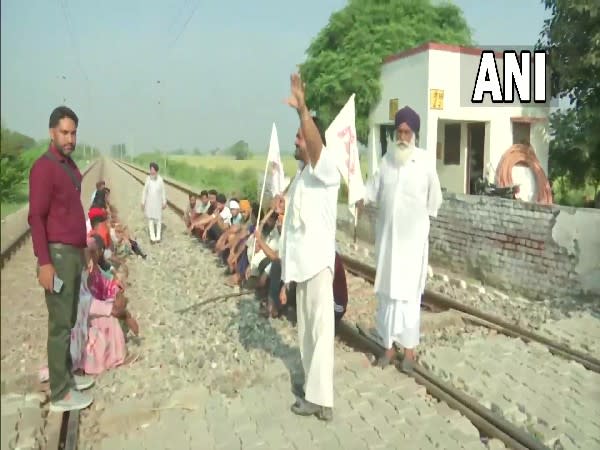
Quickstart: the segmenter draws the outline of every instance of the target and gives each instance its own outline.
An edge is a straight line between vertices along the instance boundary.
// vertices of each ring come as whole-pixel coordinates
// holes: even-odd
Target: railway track
[[[459,412],[469,419],[482,435],[501,440],[508,448],[517,449],[544,449],[548,448],[532,435],[482,405],[478,401],[461,391],[451,386],[420,365],[416,365],[411,375],[416,382],[424,386],[431,395]],[[337,330],[337,334],[351,347],[379,355],[383,350],[382,346],[361,330],[358,326],[342,321]],[[505,324],[500,320],[460,304],[439,294],[427,292],[424,302],[438,308],[453,309],[488,322],[492,322],[492,326],[500,327]],[[374,269],[350,258],[344,257],[345,263],[348,271],[369,281],[374,281]],[[146,171],[129,163],[122,161],[113,161],[118,167],[143,185]],[[524,336],[526,331],[509,324],[505,332],[519,337]],[[188,195],[193,190],[168,180],[164,180],[166,184]],[[168,206],[179,215],[183,215],[183,209],[179,206],[168,200]],[[595,363],[592,358],[585,355],[579,359],[587,361],[588,365],[593,368]],[[574,351],[563,350],[564,354],[575,356]],[[535,340],[529,336],[528,340]],[[497,319],[493,324],[492,319]]]
[[[592,356],[551,340],[543,336],[508,322],[499,317],[488,314],[477,309],[460,303],[442,294],[426,289],[423,298],[422,303],[435,309],[451,309],[462,313],[465,319],[477,325],[489,327],[510,337],[519,338],[527,342],[537,342],[547,347],[552,354],[574,361],[595,372],[600,374],[600,361]],[[375,269],[355,259],[344,256],[344,263],[347,270],[356,275],[372,283],[375,281]]]
[[[58,441],[58,450],[76,450],[79,430],[79,421],[80,415],[79,411],[74,411],[70,412],[64,412],[61,419],[60,430]],[[7,245],[3,248],[0,254],[0,265],[2,270],[10,270],[9,262],[11,258],[20,248],[30,235],[30,228],[27,226]],[[103,160],[95,160],[88,166],[82,174],[84,182],[87,181],[87,177],[93,169],[100,165],[100,178],[102,175],[104,164]]]

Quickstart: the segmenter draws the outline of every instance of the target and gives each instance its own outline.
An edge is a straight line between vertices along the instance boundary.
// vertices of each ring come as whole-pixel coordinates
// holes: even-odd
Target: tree
[[[233,156],[237,160],[243,160],[248,159],[251,153],[249,147],[248,143],[243,140],[240,140],[227,149],[226,153]]]
[[[585,0],[543,0],[544,5],[553,15],[545,22],[538,46],[549,51],[550,56],[549,60],[552,73],[551,84],[553,97],[567,98],[570,106],[567,110],[553,113],[550,118],[552,134],[549,159],[549,174],[552,179],[566,178],[572,187],[581,187],[587,183],[593,184],[597,192],[600,182],[600,75],[600,6],[600,2]]]
[[[366,144],[368,136],[368,115],[381,97],[380,75],[382,61],[387,56],[432,41],[450,44],[471,45],[471,33],[460,9],[451,3],[435,5],[429,0],[349,0],[348,6],[331,15],[329,22],[319,33],[307,50],[307,58],[300,68],[301,75],[307,86],[306,96],[307,104],[327,123],[331,122],[352,93],[356,93],[356,122],[359,141]]]
[[[33,138],[11,130],[4,127],[4,121],[2,121],[0,129],[0,201],[10,201],[15,199],[18,194],[28,175],[28,168],[23,156],[23,151],[37,144]]]

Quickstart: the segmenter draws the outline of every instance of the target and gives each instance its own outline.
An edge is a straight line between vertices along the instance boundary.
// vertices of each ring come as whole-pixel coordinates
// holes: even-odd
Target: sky
[[[347,0],[304,0],[300,2],[277,0],[103,0],[2,0],[1,5],[1,114],[6,126],[38,139],[47,137],[48,117],[53,108],[63,103],[75,110],[80,119],[78,140],[108,150],[112,144],[124,142],[133,153],[163,149],[172,150],[179,148],[208,150],[227,147],[240,139],[246,140],[254,151],[267,151],[272,123],[276,123],[282,152],[291,151],[298,123],[296,114],[283,102],[289,92],[289,76],[305,58],[305,51],[320,29],[326,25],[331,14],[345,6]],[[525,46],[534,44],[548,15],[540,0],[503,0],[496,2],[477,0],[454,0],[464,13],[476,44],[495,46]]]

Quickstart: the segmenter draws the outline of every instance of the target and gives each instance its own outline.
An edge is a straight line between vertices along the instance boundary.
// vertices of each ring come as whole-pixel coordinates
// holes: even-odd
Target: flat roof
[[[470,47],[447,44],[433,42],[429,42],[420,46],[410,49],[385,57],[383,63],[386,64],[402,59],[421,53],[432,50],[442,51],[470,55],[480,57],[481,53],[486,49],[474,47]],[[496,52],[496,58],[503,58],[503,52]]]

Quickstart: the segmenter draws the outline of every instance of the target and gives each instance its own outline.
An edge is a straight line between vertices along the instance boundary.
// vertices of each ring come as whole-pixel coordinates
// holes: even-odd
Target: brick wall
[[[470,196],[445,193],[443,205],[436,219],[432,219],[430,237],[430,263],[478,279],[489,285],[537,299],[557,297],[600,297],[600,210],[567,208],[556,206],[547,206],[483,196]],[[376,208],[366,208],[358,224],[358,237],[374,244]],[[344,208],[340,208],[339,225],[349,231],[352,227],[344,213]]]

